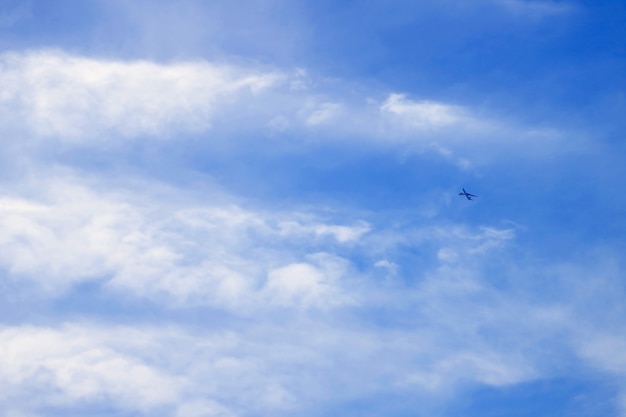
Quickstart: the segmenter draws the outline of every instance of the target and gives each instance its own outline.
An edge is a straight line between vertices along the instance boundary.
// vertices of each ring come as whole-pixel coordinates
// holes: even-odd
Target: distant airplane
[[[461,192],[457,195],[462,195],[466,197],[468,200],[472,200],[472,197],[479,197],[470,193],[466,192],[464,188],[462,188],[462,192]]]

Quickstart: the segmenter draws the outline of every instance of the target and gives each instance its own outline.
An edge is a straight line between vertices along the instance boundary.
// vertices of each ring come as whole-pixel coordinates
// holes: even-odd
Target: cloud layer
[[[564,59],[562,38],[592,51],[587,37],[570,39],[573,16],[586,13],[582,7],[547,1],[481,0],[466,2],[371,1],[366,5],[272,1],[185,2],[85,2],[81,8],[62,2],[59,10],[37,0],[28,8],[0,9],[0,29],[22,38],[0,55],[0,316],[0,413],[12,417],[93,415],[203,417],[366,415],[471,416],[467,401],[481,403],[480,415],[496,410],[482,392],[506,403],[516,391],[525,399],[516,412],[524,415],[529,391],[553,382],[566,392],[572,381],[602,381],[604,401],[623,411],[626,383],[623,260],[621,240],[608,238],[588,217],[621,211],[621,194],[614,192],[620,148],[590,135],[553,122],[554,109],[533,117],[561,96],[564,113],[578,97],[552,63]],[[54,15],[72,9],[53,32],[39,38],[28,30],[28,24],[55,25]],[[86,36],[69,48],[60,33],[71,30]],[[481,196],[470,202],[455,194],[463,186]],[[595,62],[592,55],[562,64],[577,69],[576,62]],[[519,98],[526,89],[532,90],[532,100]],[[493,91],[506,91],[505,99],[495,97]]]
[[[560,143],[560,134],[555,131],[517,127],[511,122],[487,118],[468,107],[431,100],[413,100],[400,93],[371,92],[383,96],[379,101],[365,95],[357,97],[320,80],[311,79],[304,70],[288,71],[215,64],[204,61],[164,64],[142,61],[129,62],[88,58],[51,50],[22,53],[6,53],[1,56],[0,80],[6,85],[1,94],[2,126],[7,144],[15,146],[34,140],[52,140],[67,147],[99,144],[100,148],[173,137],[175,132],[178,141],[185,136],[206,137],[205,141],[223,144],[235,137],[247,144],[274,139],[297,136],[325,141],[410,146],[439,153],[467,166],[467,156],[473,154],[472,148],[483,150],[478,154],[487,155],[490,147],[543,149]],[[509,137],[504,143],[501,136]]]

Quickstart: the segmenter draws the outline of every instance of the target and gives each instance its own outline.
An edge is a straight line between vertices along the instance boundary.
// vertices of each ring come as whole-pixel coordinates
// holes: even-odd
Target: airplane
[[[457,195],[462,195],[466,197],[468,200],[472,200],[472,197],[479,197],[476,195],[471,194],[467,192],[466,192],[464,188],[462,188],[462,192],[461,192]]]

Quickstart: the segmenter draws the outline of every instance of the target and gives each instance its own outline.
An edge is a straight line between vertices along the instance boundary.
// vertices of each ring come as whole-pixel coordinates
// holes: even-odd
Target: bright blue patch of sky
[[[483,388],[471,392],[458,404],[452,406],[449,412],[456,413],[471,417],[480,415],[489,417],[512,416],[518,417],[532,415],[545,417],[552,416],[586,416],[613,415],[618,412],[610,399],[617,395],[617,388],[609,383],[587,379],[574,379],[558,378],[550,380],[536,382],[498,389]]]

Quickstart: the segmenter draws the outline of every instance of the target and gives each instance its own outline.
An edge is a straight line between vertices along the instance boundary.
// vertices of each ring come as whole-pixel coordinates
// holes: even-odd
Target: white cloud
[[[302,82],[303,70],[269,70],[253,65],[241,66],[202,61],[191,61],[165,64],[146,61],[127,61],[90,58],[52,50],[0,54],[0,80],[4,87],[0,93],[0,125],[7,145],[17,146],[43,138],[54,138],[68,146],[80,145],[83,149],[113,143],[120,147],[127,140],[152,140],[166,137],[178,141],[187,134],[200,133],[212,128],[211,143],[221,143],[220,138],[230,137],[235,146],[250,146],[249,138],[263,136],[273,138],[281,136],[305,141],[314,134],[317,141],[348,140],[387,146],[411,145],[420,150],[434,151],[464,166],[471,166],[471,161],[464,153],[485,157],[489,153],[480,144],[508,147],[524,144],[524,149],[531,148],[529,139],[540,138],[542,148],[559,139],[558,133],[516,126],[510,122],[486,117],[470,107],[425,99],[409,99],[405,94],[391,93],[380,103],[367,97],[381,94],[372,90],[362,96],[321,77],[304,88],[294,88],[292,84]],[[32,147],[21,147],[21,152],[32,152]]]
[[[376,114],[364,115],[356,124],[368,132],[372,140],[411,146],[413,151],[420,153],[426,151],[437,153],[461,169],[466,170],[495,158],[506,158],[509,151],[515,149],[518,156],[527,155],[532,158],[545,152],[561,141],[561,132],[529,128],[494,113],[490,114],[481,108],[425,99],[409,99],[406,94],[391,93],[378,106]]]
[[[280,377],[272,366],[295,360],[273,357],[269,340],[255,338],[245,339],[245,334],[234,334],[230,331],[198,336],[171,327],[108,327],[91,323],[67,325],[55,328],[24,326],[0,328],[0,411],[11,410],[16,415],[27,415],[53,406],[58,409],[105,404],[108,409],[121,410],[140,415],[174,415],[182,417],[206,416],[233,417],[239,415],[249,415],[250,410],[281,410],[291,402],[289,390],[280,383]],[[256,344],[259,349],[248,344]]]
[[[448,390],[451,383],[456,384],[464,382],[479,383],[496,387],[506,386],[530,380],[536,376],[532,364],[525,363],[511,355],[501,355],[496,352],[463,352],[445,357],[431,365],[431,369],[408,375],[404,383],[419,386],[430,391]]]
[[[597,332],[590,337],[585,338],[580,340],[580,347],[579,349],[581,356],[593,362],[604,371],[617,374],[626,378],[626,343],[621,335],[616,335]]]
[[[371,230],[370,225],[363,221],[359,222],[352,226],[337,225],[333,224],[313,223],[304,224],[294,219],[289,221],[283,221],[278,224],[281,234],[286,235],[304,235],[311,234],[318,237],[327,236],[331,236],[340,243],[345,243],[357,241],[365,234]]]
[[[322,103],[310,112],[310,114],[306,117],[305,124],[315,126],[323,124],[339,116],[342,109],[342,105],[338,103],[333,103],[325,102],[327,103]]]
[[[452,263],[457,261],[459,256],[458,257],[458,253],[454,250],[449,248],[443,248],[438,251],[437,256],[440,261],[448,263]]]
[[[4,401],[11,400],[11,396],[28,396],[29,391],[35,388],[42,390],[36,398],[31,398],[29,403],[36,405],[55,403],[70,404],[77,402],[98,402],[108,398],[120,406],[140,410],[145,410],[173,403],[178,399],[181,385],[177,379],[149,366],[139,359],[128,355],[101,344],[101,335],[89,330],[69,327],[59,331],[32,327],[6,328],[0,330],[0,338],[2,345],[0,352],[0,371],[3,389],[0,396]]]
[[[57,328],[5,327],[0,333],[0,371],[8,384],[1,401],[14,411],[21,398],[37,390],[57,390],[56,396],[42,396],[37,404],[96,403],[109,396],[117,407],[145,413],[163,406],[178,416],[292,415],[324,402],[374,396],[386,389],[410,390],[412,396],[438,399],[457,389],[478,384],[500,387],[558,375],[572,352],[597,369],[623,375],[622,343],[602,331],[591,336],[574,326],[573,311],[586,318],[586,304],[569,291],[556,301],[523,294],[525,281],[512,288],[508,270],[500,273],[495,287],[484,269],[514,236],[512,229],[443,227],[408,230],[395,238],[423,253],[425,248],[434,247],[435,266],[424,263],[418,276],[406,276],[405,265],[393,262],[395,242],[373,226],[358,248],[361,257],[370,257],[374,268],[394,270],[389,283],[367,282],[369,270],[357,272],[351,262],[331,252],[300,256],[292,245],[301,234],[284,235],[276,219],[232,205],[166,207],[151,216],[137,207],[153,207],[144,196],[139,205],[118,190],[116,196],[139,221],[140,228],[153,229],[153,241],[184,257],[192,267],[206,252],[190,255],[181,248],[194,248],[197,241],[212,250],[222,247],[219,258],[244,255],[259,263],[259,282],[233,298],[233,310],[246,309],[247,295],[258,290],[256,303],[280,308],[256,308],[253,319],[217,321],[208,327],[121,328],[90,324],[61,326]],[[287,239],[287,245],[270,247],[286,253],[269,260],[252,255],[260,240],[246,245],[248,227],[268,240],[260,241],[266,246],[274,239]],[[117,385],[125,369],[139,381],[132,390],[123,392]],[[208,280],[198,275],[185,294],[205,291]],[[570,269],[560,269],[563,290],[577,284]],[[377,323],[378,317],[358,317],[364,311],[384,311],[385,325]],[[142,282],[133,291],[150,295],[153,283],[129,276]],[[376,246],[386,257],[373,258],[368,240],[377,235]],[[172,291],[180,282],[176,279],[160,285],[160,291]],[[112,192],[100,192],[93,204],[112,200]],[[546,281],[532,270],[527,280]],[[347,292],[341,282],[347,279],[356,284]],[[23,213],[40,213],[24,204]],[[185,269],[175,258],[172,268]],[[198,270],[208,269],[210,265],[199,262]],[[342,313],[327,307],[343,305]],[[447,251],[456,253],[457,258],[441,255]],[[145,273],[158,282],[159,274]],[[48,205],[53,217],[57,208]],[[454,259],[465,259],[460,266]],[[296,219],[306,225],[301,215]]]
[[[375,246],[382,250],[394,250],[400,246],[435,246],[437,255],[441,262],[452,262],[460,256],[465,262],[469,259],[482,260],[482,256],[489,255],[498,250],[506,247],[508,243],[516,237],[516,228],[501,228],[481,226],[473,228],[460,224],[437,225],[420,227],[391,228],[366,235],[363,239],[367,245]]]
[[[255,211],[234,203],[232,197],[205,189],[202,199],[149,182],[118,187],[106,182],[77,178],[72,174],[51,174],[48,179],[5,186],[0,201],[0,264],[11,281],[36,283],[44,292],[60,295],[81,282],[96,282],[110,290],[163,300],[169,305],[210,305],[244,313],[268,305],[323,307],[349,304],[360,298],[359,289],[350,288],[355,273],[349,261],[338,253],[347,250],[369,257],[374,268],[385,267],[394,275],[402,272],[402,266],[394,263],[394,254],[402,244],[420,247],[436,245],[441,265],[455,265],[455,259],[472,259],[475,263],[505,246],[514,236],[513,229],[480,228],[476,230],[455,226],[395,230],[375,227],[363,221],[346,224],[325,220],[313,214],[294,211],[279,212]],[[364,274],[374,273],[371,266]],[[389,263],[375,263],[383,258]]]
[[[242,95],[255,94],[273,84],[280,78],[277,73],[248,71],[224,65],[215,65],[204,62],[189,62],[167,65],[144,61],[128,62],[87,58],[56,51],[45,50],[26,53],[5,53],[0,56],[0,81],[4,87],[0,95],[0,109],[3,113],[2,122],[5,127],[21,123],[18,127],[39,136],[57,138],[62,141],[75,142],[110,139],[110,134],[128,138],[138,136],[164,136],[176,131],[199,132],[209,128],[217,111]]]
[[[110,407],[150,416],[157,410],[171,410],[170,415],[189,416],[202,415],[229,416],[242,415],[289,415],[315,408],[321,403],[373,395],[390,387],[412,387],[417,395],[437,395],[460,383],[483,383],[500,386],[529,378],[526,364],[514,358],[514,354],[494,352],[480,347],[474,338],[468,339],[465,346],[454,346],[446,337],[458,335],[437,331],[437,326],[382,329],[333,317],[327,322],[318,316],[287,314],[272,319],[212,326],[214,330],[202,329],[187,330],[171,327],[126,327],[91,324],[72,324],[54,328],[34,327],[5,327],[0,330],[0,375],[3,381],[0,408],[36,412],[54,404],[70,408],[77,404],[99,404],[104,402]],[[419,375],[426,376],[437,383],[429,385],[419,380]],[[27,402],[19,402],[36,392],[46,392]]]
[[[326,307],[336,304],[344,304],[349,301],[349,297],[338,292],[335,282],[343,277],[348,269],[348,261],[329,254],[320,253],[308,256],[309,262],[294,263],[269,271],[267,284],[264,290],[271,303],[283,306],[307,307],[311,306]]]
[[[498,258],[504,266],[512,255],[504,251],[516,235],[513,229],[436,224],[437,216],[430,216],[428,226],[410,227],[392,226],[385,213],[370,213],[371,222],[338,220],[340,216],[259,210],[209,189],[201,198],[148,181],[118,186],[107,180],[57,174],[48,168],[40,169],[32,183],[7,180],[0,191],[0,282],[33,283],[54,303],[64,303],[63,292],[84,282],[97,282],[112,314],[125,302],[176,325],[145,328],[135,317],[93,314],[105,323],[126,320],[132,325],[123,328],[101,323],[55,324],[55,316],[44,319],[52,325],[0,327],[0,411],[11,417],[33,417],[50,407],[69,408],[97,404],[135,414],[185,417],[267,415],[301,415],[322,405],[372,398],[400,387],[410,390],[410,397],[437,397],[453,389],[479,384],[497,387],[558,375],[571,352],[591,367],[624,379],[626,362],[619,325],[588,332],[574,329],[589,311],[580,299],[542,299],[547,284],[564,291],[583,280],[541,281],[539,296],[523,293],[534,272],[513,283],[505,266],[493,277],[488,267]],[[88,58],[54,50],[0,55],[0,128],[4,143],[56,138],[69,147],[79,143],[83,150],[96,143],[169,137],[176,142],[185,134],[226,127],[234,146],[250,146],[236,142],[241,132],[252,131],[255,142],[264,131],[298,140],[314,135],[322,140],[355,140],[391,146],[409,143],[470,165],[467,159],[457,158],[470,146],[480,153],[494,152],[481,144],[515,146],[514,138],[546,137],[541,133],[482,115],[470,105],[458,105],[431,99],[368,91],[368,95],[386,98],[376,102],[309,78],[305,70],[279,71],[201,61],[166,63]],[[543,16],[561,13],[555,3],[503,0],[498,3],[518,15]],[[141,28],[159,34],[178,5],[168,3]],[[200,16],[194,16],[195,28],[177,27],[192,39],[198,27],[210,27]],[[389,273],[385,282],[373,279],[379,269]],[[600,327],[605,321],[587,317],[589,327]],[[140,15],[145,4],[127,6]],[[164,302],[143,304],[142,296]],[[195,8],[185,8],[186,18]]]
[[[314,266],[302,262],[309,253],[339,245],[353,244],[370,228],[364,221],[352,226],[324,223],[310,214],[257,212],[245,209],[228,201],[228,197],[213,198],[211,202],[190,201],[179,192],[171,190],[156,191],[158,184],[143,184],[149,191],[139,194],[131,187],[116,189],[100,183],[95,186],[69,175],[53,177],[30,184],[22,183],[19,191],[5,188],[0,205],[0,263],[11,279],[33,281],[46,292],[60,294],[80,282],[99,281],[112,290],[130,291],[137,296],[162,298],[173,303],[207,304],[241,310],[260,307],[268,293],[261,289],[269,272],[272,289],[277,289],[279,272],[271,272],[289,265],[307,265],[303,279],[310,284],[311,295],[298,290],[297,297],[306,298],[305,306],[326,303],[333,305],[340,303],[342,290],[338,270],[340,261],[318,255],[307,256]]]
[[[380,108],[383,113],[389,113],[399,117],[401,121],[410,127],[421,129],[434,129],[457,125],[461,124],[468,125],[475,123],[466,113],[461,107],[429,101],[423,101],[417,102],[409,100],[402,94],[391,94],[382,104]]]
[[[399,266],[397,264],[386,259],[382,259],[382,260],[377,261],[374,263],[374,267],[377,268],[382,268],[388,271],[389,275],[393,277],[397,274]]]

